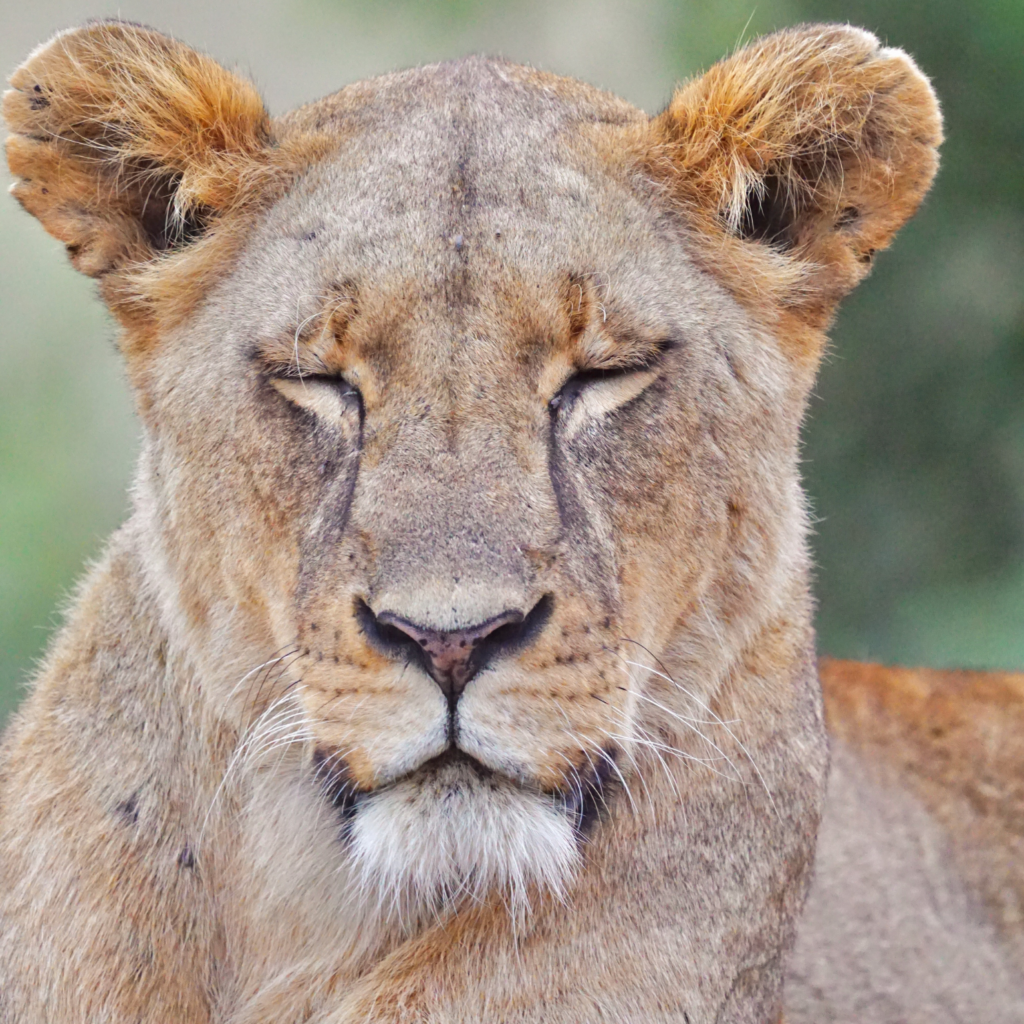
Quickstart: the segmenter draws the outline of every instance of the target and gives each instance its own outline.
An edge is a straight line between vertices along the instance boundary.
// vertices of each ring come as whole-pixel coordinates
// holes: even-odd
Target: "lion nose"
[[[496,657],[525,645],[541,630],[550,613],[551,597],[543,597],[527,614],[518,609],[508,609],[471,627],[449,631],[439,630],[418,624],[392,611],[386,611],[376,614],[362,601],[357,612],[364,632],[375,645],[415,658],[435,680],[453,709],[468,682],[484,667]]]

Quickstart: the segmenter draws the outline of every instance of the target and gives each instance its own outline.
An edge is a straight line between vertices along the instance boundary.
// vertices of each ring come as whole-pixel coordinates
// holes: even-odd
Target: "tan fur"
[[[832,734],[877,764],[889,765],[950,835],[963,875],[980,894],[1004,937],[1013,944],[1020,962],[1024,963],[1024,673],[947,672],[899,669],[828,660],[822,666],[827,718]]]
[[[791,1022],[950,1022],[970,1020],[1012,1024],[1024,1015],[1024,783],[1024,674],[914,670],[829,660],[821,663],[827,722],[834,741],[829,807],[822,833],[814,884],[790,973],[788,998]]]
[[[479,57],[365,81],[271,123],[251,85],[154,31],[112,21],[58,35],[16,71],[4,104],[16,198],[66,245],[114,311],[145,434],[131,517],[88,579],[3,747],[0,811],[0,1018],[22,1021],[395,1022],[766,1021],[781,1014],[783,972],[808,884],[825,785],[826,745],[814,656],[805,515],[797,468],[799,426],[830,311],[919,202],[934,172],[940,125],[932,91],[910,60],[855,29],[809,26],[757,42],[687,86],[657,119],[582,84]],[[391,620],[433,636],[523,618],[455,701]]]

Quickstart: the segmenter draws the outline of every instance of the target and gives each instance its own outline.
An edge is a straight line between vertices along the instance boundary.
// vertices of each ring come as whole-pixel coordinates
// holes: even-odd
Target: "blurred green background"
[[[643,4],[619,0],[451,0],[433,4],[412,0],[250,0],[246,3],[182,0],[170,5],[152,0],[43,0],[4,10],[0,60],[8,72],[54,29],[112,13],[167,30],[255,77],[275,114],[367,75],[479,50],[505,56],[608,87],[653,113],[667,101],[675,81],[694,73],[753,35],[808,20],[846,21],[864,26],[912,53],[933,78],[945,110],[948,139],[939,180],[925,207],[842,310],[806,428],[805,473],[816,516],[820,648],[837,655],[904,663],[1024,668],[1024,94],[1024,4],[1019,0],[756,0],[657,0]],[[0,719],[16,701],[86,560],[100,552],[104,537],[124,516],[137,432],[113,343],[113,328],[87,281],[68,268],[63,250],[8,198],[0,202]]]

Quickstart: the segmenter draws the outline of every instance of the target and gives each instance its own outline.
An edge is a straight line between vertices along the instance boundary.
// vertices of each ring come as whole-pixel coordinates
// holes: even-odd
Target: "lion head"
[[[934,173],[940,123],[930,87],[906,56],[849,27],[797,28],[755,43],[683,87],[658,118],[587,86],[500,61],[473,58],[364,81],[274,121],[249,84],[193,51],[150,30],[111,21],[56,37],[17,72],[4,106],[16,195],[93,277],[124,328],[122,344],[145,435],[135,496],[149,582],[212,707],[240,733],[238,752],[292,758],[329,803],[362,881],[375,892],[430,901],[499,885],[521,900],[533,885],[561,893],[580,858],[580,839],[645,758],[715,761],[720,689],[755,648],[766,681],[811,649],[806,519],[798,474],[798,429],[832,309],[919,202]],[[784,704],[784,685],[765,685]]]

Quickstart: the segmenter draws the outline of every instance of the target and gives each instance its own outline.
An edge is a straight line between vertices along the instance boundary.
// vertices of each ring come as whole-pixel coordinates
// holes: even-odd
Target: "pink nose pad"
[[[399,631],[418,645],[430,673],[452,705],[456,702],[467,684],[485,662],[487,654],[504,641],[511,639],[525,618],[521,611],[509,610],[469,628],[447,632],[420,626],[391,612],[381,612],[376,621],[382,626]]]

